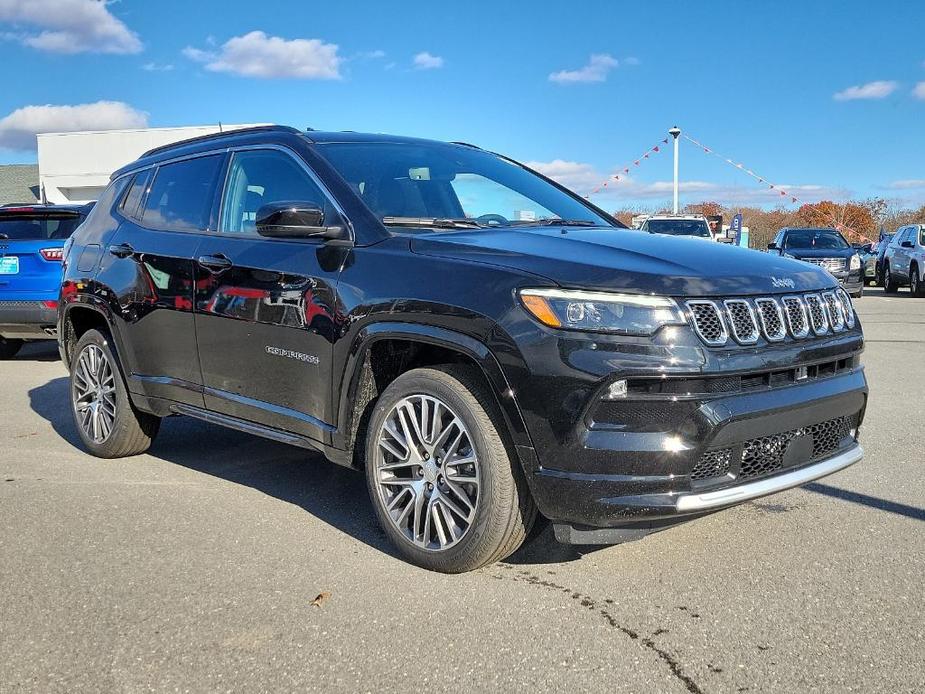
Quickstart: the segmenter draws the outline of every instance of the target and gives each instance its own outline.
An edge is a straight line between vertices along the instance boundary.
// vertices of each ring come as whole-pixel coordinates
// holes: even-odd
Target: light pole
[[[676,125],[667,132],[673,137],[674,143],[674,166],[673,189],[673,213],[678,215],[679,209],[679,138],[681,131]]]

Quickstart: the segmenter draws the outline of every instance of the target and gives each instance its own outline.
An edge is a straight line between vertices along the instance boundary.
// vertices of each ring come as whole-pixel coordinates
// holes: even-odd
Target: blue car
[[[20,205],[0,207],[0,359],[11,359],[27,340],[53,339],[55,335],[58,293],[60,288],[61,266],[65,243],[91,210],[94,203],[83,205]]]

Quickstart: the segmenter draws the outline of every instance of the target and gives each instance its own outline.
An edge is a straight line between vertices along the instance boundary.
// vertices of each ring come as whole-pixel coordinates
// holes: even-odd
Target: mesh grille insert
[[[687,304],[692,316],[695,330],[704,342],[711,345],[721,345],[726,343],[727,339],[726,328],[719,310],[715,303],[711,301],[692,301]]]
[[[754,315],[750,306],[747,301],[739,299],[737,300],[726,300],[724,303],[726,307],[730,321],[733,335],[738,342],[745,344],[757,342],[758,336],[758,328],[756,324]]]
[[[797,338],[802,338],[807,336],[809,329],[805,306],[802,299],[798,297],[784,297],[783,302],[791,334]]]
[[[771,341],[778,341],[783,339],[786,335],[786,326],[784,325],[783,316],[779,305],[775,299],[765,298],[767,299],[757,299],[755,303],[758,308],[758,313],[763,330],[766,338]]]
[[[726,448],[717,450],[705,452],[696,463],[691,473],[691,479],[695,481],[717,477],[726,475],[729,471],[732,455],[732,448]]]
[[[841,331],[844,327],[844,316],[842,307],[840,303],[833,292],[827,292],[822,295],[827,308],[828,319],[834,331]]]
[[[828,331],[828,322],[821,298],[817,295],[807,295],[805,298],[811,325],[814,332],[818,335],[822,335]]]

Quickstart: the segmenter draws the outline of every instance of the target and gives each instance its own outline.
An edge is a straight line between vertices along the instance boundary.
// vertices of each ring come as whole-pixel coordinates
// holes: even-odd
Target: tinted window
[[[254,150],[234,153],[230,168],[223,200],[220,231],[232,233],[256,233],[255,222],[258,210],[265,204],[284,201],[309,203],[324,210],[326,225],[338,225],[339,214],[320,188],[302,166],[286,153],[273,150]]]
[[[158,167],[146,201],[143,221],[145,225],[160,229],[176,231],[191,231],[208,230],[214,193],[223,158],[223,155],[212,155],[183,161]]]
[[[28,215],[24,214],[7,217],[0,217],[0,239],[29,240],[65,239],[69,237],[84,218],[80,215],[55,216],[51,215]]]
[[[824,230],[806,229],[789,231],[787,235],[784,247],[788,249],[815,249],[838,250],[851,248],[838,231],[832,230]]]
[[[135,175],[132,180],[131,186],[123,201],[121,208],[124,214],[135,217],[139,212],[139,205],[143,198],[154,169],[148,169]]]
[[[711,237],[707,223],[702,220],[649,220],[647,224],[647,230],[653,233],[683,236],[694,236],[707,238]]]

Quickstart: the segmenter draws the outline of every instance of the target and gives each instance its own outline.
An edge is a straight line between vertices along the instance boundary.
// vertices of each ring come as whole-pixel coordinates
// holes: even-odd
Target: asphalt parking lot
[[[396,558],[375,523],[361,476],[289,447],[187,419],[169,419],[149,454],[111,462],[81,453],[66,401],[66,374],[51,343],[32,345],[0,366],[0,691],[359,691],[526,690],[670,692],[918,691],[925,687],[925,585],[925,497],[923,407],[925,388],[925,299],[913,299],[906,290],[891,298],[874,289],[858,302],[868,341],[864,359],[872,395],[862,434],[866,460],[830,478],[688,524],[639,542],[585,553],[554,543],[548,531],[507,561],[461,577],[427,573]]]

